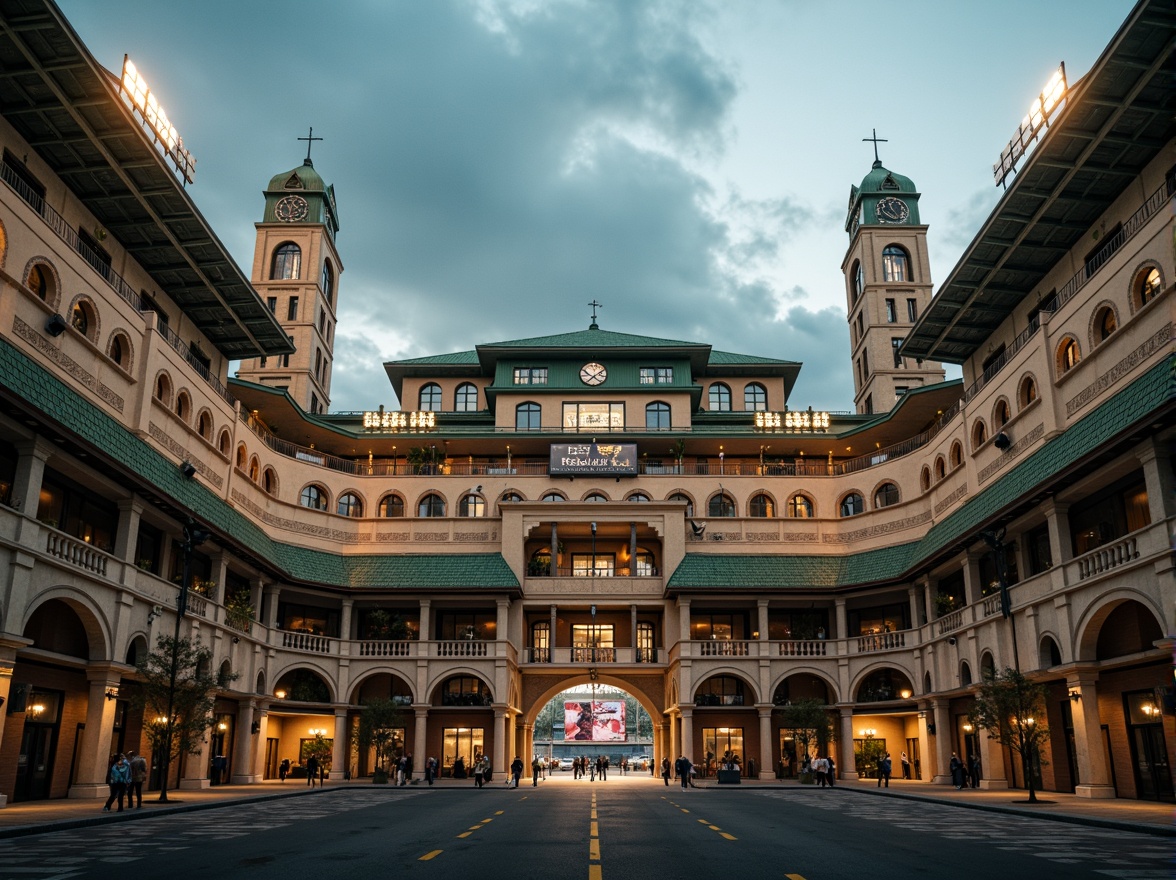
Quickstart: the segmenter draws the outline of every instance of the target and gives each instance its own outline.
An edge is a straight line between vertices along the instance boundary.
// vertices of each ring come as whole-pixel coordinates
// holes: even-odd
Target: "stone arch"
[[[961,441],[956,440],[951,443],[949,454],[949,462],[952,470],[962,465],[963,461],[963,447]]]
[[[588,672],[580,673],[561,678],[537,694],[531,701],[530,706],[521,706],[524,722],[533,724],[539,713],[555,697],[561,692],[572,689],[580,685],[591,685],[593,681]],[[621,689],[634,698],[654,721],[655,726],[666,711],[650,693],[639,687],[633,682],[615,675],[610,675],[601,670],[595,682]]]
[[[1151,598],[1135,590],[1125,588],[1116,590],[1100,598],[1085,611],[1075,628],[1075,648],[1072,659],[1077,662],[1098,660],[1099,641],[1108,620],[1122,606],[1132,603],[1136,607],[1135,612],[1146,612],[1158,632],[1157,639],[1163,636],[1163,614],[1154,604]],[[1146,617],[1141,623],[1146,624]]]
[[[1067,333],[1057,344],[1054,357],[1055,377],[1059,379],[1078,365],[1083,357],[1079,341],[1073,334]]]
[[[395,669],[374,668],[359,676],[352,682],[348,702],[352,705],[361,705],[364,701],[364,697],[375,697],[381,699],[394,698],[403,694],[407,694],[409,704],[417,701],[413,680],[415,675],[406,675]],[[382,677],[388,679],[389,687],[385,690],[379,681]],[[379,694],[373,694],[374,690],[379,690]]]
[[[246,468],[248,459],[248,450],[246,444],[242,442],[238,444],[236,453],[235,466],[237,469],[243,472]]]
[[[228,459],[231,451],[231,435],[227,428],[222,428],[218,439],[217,446],[218,450],[223,457]]]
[[[435,706],[441,706],[441,687],[452,678],[463,677],[475,678],[481,682],[490,695],[492,702],[494,695],[494,688],[489,676],[475,669],[468,667],[450,667],[435,676],[428,684],[425,691],[429,704]],[[489,704],[481,706],[473,706],[470,708],[487,708]]]
[[[946,477],[946,461],[943,455],[941,454],[936,456],[934,466],[935,478],[936,482],[940,481]]]
[[[262,488],[268,494],[276,498],[279,493],[280,489],[280,482],[276,470],[271,466],[266,466],[263,471],[262,480]]]
[[[1107,299],[1098,303],[1092,310],[1088,330],[1088,338],[1090,347],[1092,351],[1109,339],[1121,325],[1119,318],[1118,311],[1113,303]]]
[[[1017,395],[1018,403],[1018,411],[1023,410],[1036,401],[1039,395],[1037,383],[1035,377],[1032,373],[1025,373],[1019,382]]]
[[[60,301],[61,283],[60,276],[55,266],[46,256],[38,255],[31,258],[26,264],[21,278],[24,286],[45,303],[51,310],[56,311]],[[34,270],[39,270],[35,277]]]
[[[822,682],[826,689],[826,701],[829,706],[840,702],[838,685],[836,680],[825,671],[816,667],[798,666],[790,669],[776,678],[771,685],[772,702],[776,705],[783,705],[776,699],[782,687],[795,677],[807,675]],[[788,699],[806,699],[807,694],[788,693]]]
[[[1013,412],[1008,399],[1002,395],[995,402],[992,409],[991,417],[994,430],[999,431],[1011,420]]]
[[[923,694],[929,694],[933,692],[931,673],[927,671],[924,676],[923,687]]]
[[[249,463],[248,476],[250,480],[256,484],[260,484],[260,479],[261,469],[259,457],[255,454],[250,457]]]
[[[111,625],[102,609],[84,591],[68,586],[58,586],[39,594],[35,603],[28,607],[20,632],[27,638],[36,638],[36,633],[29,633],[30,624],[35,628],[39,628],[39,611],[44,608],[44,614],[51,614],[54,619],[50,631],[63,631],[61,616],[64,612],[63,606],[76,618],[86,639],[86,659],[93,661],[113,660],[112,651]],[[35,640],[33,647],[41,647]]]
[[[753,491],[748,502],[747,512],[749,517],[766,518],[777,518],[782,514],[775,494],[764,487]],[[759,510],[763,513],[752,513],[752,510]]]
[[[231,661],[226,657],[221,663],[218,669],[217,676],[218,685],[226,690],[233,680],[233,671]]]
[[[909,689],[914,696],[914,687],[910,671],[892,662],[878,661],[867,666],[860,670],[851,682],[849,691],[850,699],[855,702],[882,702],[909,699],[901,696],[902,690]]]
[[[598,488],[590,488],[583,493],[580,500],[583,502],[588,502],[594,500],[594,496],[599,496],[607,502],[612,500],[608,493],[602,489]]]
[[[185,388],[181,388],[176,395],[174,412],[177,417],[186,424],[189,422],[192,416],[193,405],[191,393]]]
[[[198,412],[195,422],[197,433],[206,441],[211,442],[213,431],[213,417],[210,409],[204,407]]]
[[[319,702],[332,703],[337,700],[333,674],[324,667],[313,662],[304,660],[292,664],[275,673],[274,696],[280,690],[287,689],[287,695],[283,700],[293,700],[297,702]],[[300,673],[307,673],[316,678],[326,689],[327,699],[322,701],[297,701],[289,689],[291,685],[295,684]]]
[[[147,634],[138,631],[130,638],[125,659],[125,663],[129,666],[136,666],[146,656],[149,651],[149,646]]]
[[[260,694],[266,694],[266,676],[264,670],[260,670],[257,675],[255,681],[255,693]]]
[[[741,682],[745,689],[745,698],[742,708],[751,707],[760,702],[759,690],[754,681],[748,677],[745,671],[736,667],[718,667],[708,670],[705,676],[692,685],[691,702],[696,705],[699,692],[703,685],[714,678],[722,676],[734,678]]]
[[[920,483],[921,491],[925,493],[930,489],[932,482],[931,471],[928,466],[924,465],[920,472]]]
[[[970,665],[968,661],[965,659],[960,661],[959,667],[960,685],[963,687],[971,686],[973,683],[973,678]]]
[[[986,422],[983,418],[977,418],[974,422],[970,434],[972,451],[975,452],[981,448],[988,440],[988,430]]]
[[[1039,644],[1038,657],[1039,668],[1044,669],[1059,665],[1064,662],[1064,656],[1061,651],[1060,642],[1053,633],[1047,631],[1042,634]]]
[[[996,673],[996,665],[993,653],[986,648],[981,654],[979,667],[980,671],[981,681],[992,675]]]
[[[666,494],[666,500],[681,503],[684,499],[687,506],[687,511],[686,515],[692,517],[698,512],[697,502],[695,495],[684,488],[675,488]]]
[[[1136,266],[1131,275],[1129,294],[1131,310],[1133,314],[1138,311],[1165,289],[1165,281],[1162,267],[1157,261],[1148,259]],[[1150,282],[1156,279],[1151,275],[1153,268],[1158,275],[1158,289]]]
[[[171,377],[167,371],[161,370],[156,375],[152,388],[152,394],[155,400],[165,407],[170,408],[173,396],[173,387]]]
[[[67,320],[72,328],[88,339],[92,343],[96,344],[99,337],[101,320],[97,306],[91,297],[85,294],[79,294],[74,297],[70,304],[67,316]]]
[[[109,337],[106,349],[107,357],[119,366],[121,370],[128,373],[132,371],[134,363],[134,351],[132,342],[127,332],[121,329],[116,329]]]

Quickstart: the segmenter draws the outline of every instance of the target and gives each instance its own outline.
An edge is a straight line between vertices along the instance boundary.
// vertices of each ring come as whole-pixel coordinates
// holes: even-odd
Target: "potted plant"
[[[250,600],[250,593],[246,590],[239,590],[226,599],[226,623],[236,629],[246,633],[250,631],[255,615],[255,610]]]
[[[937,593],[935,603],[938,618],[945,616],[956,609],[956,599],[953,595],[944,593]]]

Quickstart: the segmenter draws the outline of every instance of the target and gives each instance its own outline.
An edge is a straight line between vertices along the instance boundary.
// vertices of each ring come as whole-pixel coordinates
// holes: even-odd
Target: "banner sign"
[[[573,701],[565,702],[564,740],[574,740],[598,742],[626,742],[625,701]]]
[[[549,472],[552,475],[637,475],[637,460],[636,443],[593,443],[575,444],[551,444]]]

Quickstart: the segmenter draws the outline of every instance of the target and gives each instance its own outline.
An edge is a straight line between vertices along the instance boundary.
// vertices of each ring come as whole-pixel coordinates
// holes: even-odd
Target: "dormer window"
[[[892,175],[888,174],[879,187],[884,190],[899,190],[900,188],[899,184],[895,180]]]
[[[513,384],[518,385],[546,385],[548,380],[548,369],[544,367],[543,368],[531,367],[513,368]]]

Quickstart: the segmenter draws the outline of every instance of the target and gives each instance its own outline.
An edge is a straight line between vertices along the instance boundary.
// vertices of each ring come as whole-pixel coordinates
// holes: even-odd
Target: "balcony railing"
[[[72,537],[51,527],[46,528],[46,553],[84,570],[100,576],[106,576],[109,555],[86,542]]]
[[[982,374],[964,393],[961,399],[963,403],[969,402],[997,375],[1040,329],[1040,319],[1035,315],[1029,326],[1019,334],[1012,344],[991,363],[987,365]]]
[[[409,640],[363,640],[356,643],[358,648],[358,656],[365,657],[408,657],[413,656],[413,647],[416,642]]]
[[[483,658],[490,654],[490,642],[482,640],[456,640],[452,641],[439,641],[435,643],[436,657]]]
[[[282,630],[278,632],[281,640],[281,647],[309,653],[324,654],[335,653],[332,649],[332,638],[322,635]]]
[[[754,641],[731,640],[702,640],[694,643],[699,647],[699,656],[708,657],[746,657],[752,655],[752,646],[758,643]]]
[[[824,639],[811,639],[807,640],[790,640],[776,642],[779,655],[789,657],[812,657],[825,656],[828,649],[828,642]]]
[[[1139,558],[1138,542],[1135,536],[1128,537],[1097,548],[1074,560],[1081,580],[1109,571]]]
[[[954,630],[959,629],[963,624],[963,609],[957,609],[946,614],[939,618],[936,622],[938,634],[942,635]]]

